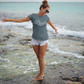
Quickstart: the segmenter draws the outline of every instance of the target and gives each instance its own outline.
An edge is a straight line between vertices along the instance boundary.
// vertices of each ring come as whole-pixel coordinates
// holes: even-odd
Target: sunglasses
[[[50,13],[48,12],[50,11],[46,10],[47,13]]]

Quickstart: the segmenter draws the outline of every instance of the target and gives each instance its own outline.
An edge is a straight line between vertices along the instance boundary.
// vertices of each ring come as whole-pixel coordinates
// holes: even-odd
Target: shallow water
[[[32,34],[32,29],[28,29],[23,26],[9,25],[10,26],[5,25],[7,26],[0,27],[0,83],[7,84],[15,83],[18,84],[18,81],[23,84],[23,83],[27,84],[28,83],[35,84],[32,80],[33,79],[35,75],[39,73],[39,67],[37,58],[33,50],[31,43],[31,41],[28,41],[28,38],[30,38]],[[49,68],[53,69],[53,65],[54,66],[58,64],[65,63],[65,64],[69,63],[70,65],[70,66],[74,67],[73,64],[77,64],[84,60],[84,56],[77,50],[75,49],[79,49],[80,51],[84,50],[84,47],[80,44],[84,44],[83,43],[82,41],[78,41],[67,39],[58,38],[50,31],[48,32],[50,37],[49,42],[48,48],[45,55],[45,68],[49,69]],[[69,47],[72,45],[74,47]],[[35,83],[37,84],[39,83]]]

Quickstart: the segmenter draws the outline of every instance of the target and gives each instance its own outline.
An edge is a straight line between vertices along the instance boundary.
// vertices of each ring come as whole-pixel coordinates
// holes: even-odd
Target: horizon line
[[[42,3],[40,2],[5,2],[8,3]],[[0,3],[6,3],[3,1],[1,2]]]

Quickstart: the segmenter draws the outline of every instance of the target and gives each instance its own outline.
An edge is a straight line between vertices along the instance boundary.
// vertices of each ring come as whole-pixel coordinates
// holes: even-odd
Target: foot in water
[[[43,78],[44,76],[37,75],[36,77],[38,77],[32,80],[34,81],[43,80]]]

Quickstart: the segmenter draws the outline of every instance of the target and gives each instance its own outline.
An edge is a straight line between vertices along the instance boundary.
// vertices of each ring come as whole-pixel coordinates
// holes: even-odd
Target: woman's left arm
[[[57,30],[57,29],[50,20],[47,22],[53,29],[54,29],[56,33],[58,33]]]

